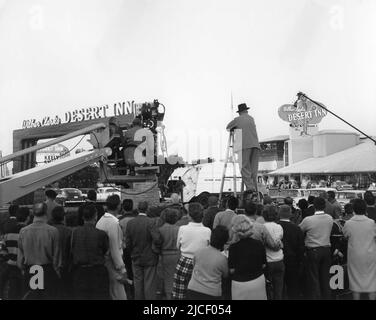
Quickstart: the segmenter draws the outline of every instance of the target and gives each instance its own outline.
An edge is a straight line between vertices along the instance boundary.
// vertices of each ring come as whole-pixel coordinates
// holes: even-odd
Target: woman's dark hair
[[[172,225],[176,223],[178,218],[179,213],[178,210],[170,208],[167,208],[163,210],[161,214],[161,218],[163,215],[165,222]]]
[[[353,208],[356,215],[365,215],[367,207],[366,202],[364,200],[360,199],[355,199],[353,203]]]
[[[51,213],[51,216],[54,222],[62,222],[64,220],[65,212],[64,208],[60,206],[55,206],[57,207],[54,207]]]
[[[298,207],[302,210],[306,210],[308,207],[308,201],[305,199],[300,199],[298,202]]]
[[[274,205],[265,205],[263,211],[263,216],[266,222],[276,222],[278,219],[278,211],[276,206]]]
[[[196,202],[194,203],[189,204],[188,213],[189,211],[189,216],[192,218],[193,222],[199,223],[202,222],[203,216],[203,206],[199,203]]]
[[[229,233],[226,227],[222,226],[217,226],[216,228],[212,230],[210,241],[210,245],[215,248],[221,251],[223,250],[224,246],[227,242],[229,238]]]

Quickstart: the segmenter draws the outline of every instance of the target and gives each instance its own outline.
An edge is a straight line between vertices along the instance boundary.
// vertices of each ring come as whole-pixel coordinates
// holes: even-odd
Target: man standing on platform
[[[259,158],[260,147],[255,122],[253,117],[249,115],[247,110],[249,109],[245,103],[238,105],[238,110],[239,116],[237,117],[228,124],[226,128],[229,132],[234,130],[235,135],[234,138],[234,150],[238,155],[239,166],[240,166],[242,178],[247,190],[253,191],[257,190],[257,177]]]

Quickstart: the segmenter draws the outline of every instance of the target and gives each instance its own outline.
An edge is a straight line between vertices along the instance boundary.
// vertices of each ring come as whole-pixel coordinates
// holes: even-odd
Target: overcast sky
[[[251,108],[251,114],[255,117],[260,139],[288,133],[288,124],[278,117],[277,108],[283,104],[294,102],[297,91],[302,91],[370,134],[376,135],[375,123],[376,117],[376,1],[372,0],[157,0],[38,0],[0,0],[0,149],[5,154],[12,152],[12,130],[22,127],[22,121],[31,118],[40,118],[47,115],[63,115],[65,111],[129,100],[144,101],[158,99],[166,105],[165,125],[168,139],[173,141],[176,130],[192,130],[209,129],[221,132],[231,119],[230,96],[232,91],[235,105],[245,101]],[[320,129],[349,129],[346,125],[328,115],[320,125]],[[178,145],[171,141],[171,149],[184,155],[184,145]]]

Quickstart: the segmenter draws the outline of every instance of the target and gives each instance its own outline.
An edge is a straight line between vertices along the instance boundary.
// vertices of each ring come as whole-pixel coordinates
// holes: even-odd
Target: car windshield
[[[108,189],[105,191],[109,193],[112,192],[119,192],[119,190],[117,189]]]
[[[309,195],[317,197],[320,196],[321,193],[326,191],[324,190],[309,190]]]
[[[69,196],[80,196],[82,194],[80,190],[76,189],[65,189],[64,192]]]
[[[279,195],[285,197],[299,197],[300,195],[298,190],[290,189],[284,189],[279,192]]]
[[[349,193],[343,193],[343,198],[348,199],[350,199],[361,198],[361,194],[357,193],[353,193],[347,192]]]

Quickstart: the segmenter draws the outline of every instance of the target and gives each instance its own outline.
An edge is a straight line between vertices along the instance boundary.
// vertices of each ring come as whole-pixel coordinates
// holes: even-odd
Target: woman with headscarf
[[[266,266],[266,252],[263,244],[259,241],[251,238],[253,231],[253,222],[243,214],[241,214],[234,217],[232,223],[233,241],[229,248],[229,255],[228,260],[230,273],[232,281],[231,285],[232,297],[233,300],[267,300],[266,290],[266,286],[264,274],[264,270]]]

